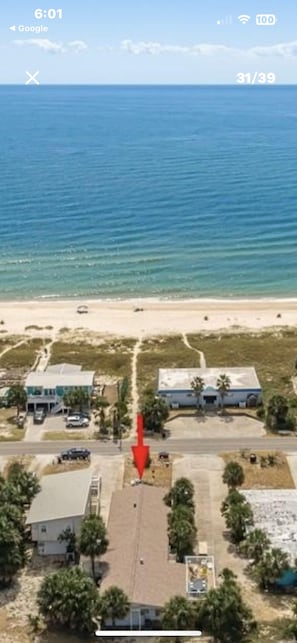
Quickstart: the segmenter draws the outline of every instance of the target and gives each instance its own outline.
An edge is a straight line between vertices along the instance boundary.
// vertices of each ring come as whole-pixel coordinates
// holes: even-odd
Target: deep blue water
[[[42,296],[151,297],[202,297],[295,296],[297,291],[297,87],[149,87],[1,86],[0,91],[0,212],[1,249],[0,256],[0,298],[29,298]]]

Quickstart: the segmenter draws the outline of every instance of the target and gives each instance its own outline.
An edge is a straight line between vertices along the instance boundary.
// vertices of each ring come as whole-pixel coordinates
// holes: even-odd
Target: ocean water
[[[0,263],[0,299],[27,299],[43,297],[87,297],[110,298],[150,297],[168,298],[297,296],[297,87],[263,87],[211,86],[197,87],[149,86],[145,87],[45,86],[0,86],[0,222],[1,240]]]

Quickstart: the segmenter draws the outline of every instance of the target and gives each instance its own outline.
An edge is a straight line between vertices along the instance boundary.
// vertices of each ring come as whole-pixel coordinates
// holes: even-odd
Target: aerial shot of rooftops
[[[1,2],[0,19],[0,643],[79,643],[85,641],[150,643],[292,643],[297,640],[297,215],[297,4],[291,0],[83,0],[36,4],[35,0]]]

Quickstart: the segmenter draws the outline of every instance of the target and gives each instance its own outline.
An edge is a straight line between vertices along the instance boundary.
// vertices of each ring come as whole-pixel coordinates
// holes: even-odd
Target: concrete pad
[[[45,422],[41,424],[34,424],[32,415],[28,415],[26,419],[26,430],[25,435],[23,439],[24,442],[28,441],[29,442],[37,442],[42,440],[42,438],[44,431],[45,426]]]
[[[170,431],[170,438],[177,439],[190,439],[194,437],[201,438],[217,438],[226,437],[230,438],[243,437],[260,437],[266,434],[263,423],[250,417],[243,415],[237,416],[213,414],[215,415],[193,416],[181,415],[166,423],[166,429]]]
[[[294,483],[294,484],[297,489],[297,454],[291,454],[287,456],[287,460],[291,473]]]
[[[124,469],[124,456],[122,455],[113,456],[113,457],[97,455],[92,455],[91,464],[94,474],[101,476],[102,480],[102,484],[100,508],[100,513],[106,525],[107,525],[112,495],[115,490],[122,489],[123,485]]]
[[[213,499],[215,491],[217,487],[217,478],[221,481],[224,464],[223,460],[217,456],[185,456],[180,459],[175,461],[173,468],[173,482],[180,477],[187,477],[192,481],[195,491],[195,513],[198,536],[198,541],[207,542],[209,555],[215,555],[215,542],[216,518],[213,514]],[[216,483],[214,485],[212,479],[215,474]],[[219,484],[220,493],[219,502],[221,502],[221,487]]]

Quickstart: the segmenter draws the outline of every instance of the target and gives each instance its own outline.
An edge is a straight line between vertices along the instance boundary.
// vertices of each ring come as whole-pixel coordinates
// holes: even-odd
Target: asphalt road
[[[178,440],[174,439],[162,440],[159,441],[148,439],[144,442],[151,447],[151,451],[156,452],[164,450],[170,453],[197,454],[207,454],[212,455],[227,451],[237,451],[242,449],[261,450],[281,450],[285,452],[297,452],[297,437],[293,438],[289,437],[266,437],[262,438],[220,438],[206,439],[202,438]],[[77,446],[86,447],[90,449],[92,453],[112,456],[120,453],[119,444],[115,444],[110,441],[104,443],[100,441],[81,441],[51,441],[29,442],[0,442],[0,456],[14,455],[35,454],[58,454],[62,450]],[[129,453],[133,442],[123,441],[122,448],[122,453]]]

